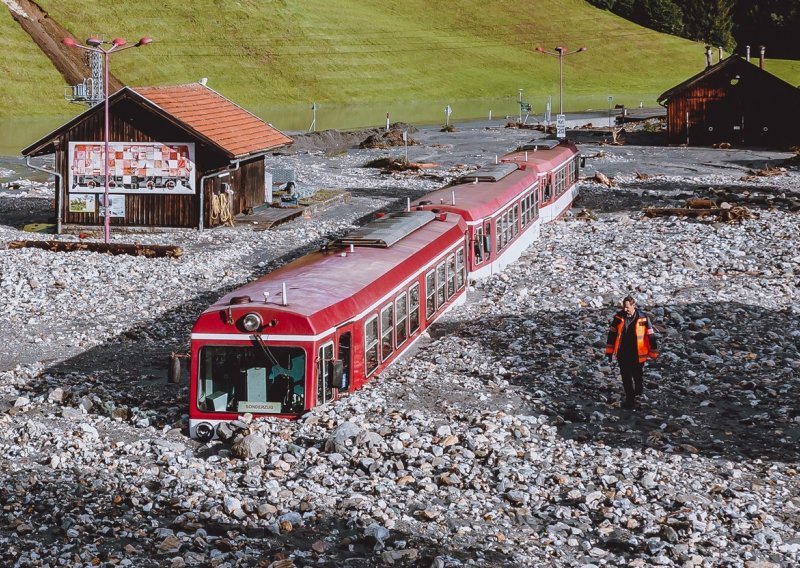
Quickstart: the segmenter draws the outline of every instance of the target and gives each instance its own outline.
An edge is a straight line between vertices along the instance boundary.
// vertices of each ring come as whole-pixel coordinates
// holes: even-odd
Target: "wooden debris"
[[[589,180],[608,186],[606,187],[611,187],[615,185],[614,181],[606,176],[601,172],[596,172],[594,176]]]
[[[760,177],[771,177],[785,175],[786,173],[786,169],[781,167],[771,167],[767,166],[766,168],[750,170],[748,175],[742,177],[739,181],[753,181]]]
[[[711,199],[703,198],[691,198],[686,201],[686,207],[693,209],[710,209],[715,207],[715,203]]]
[[[54,252],[75,252],[80,251],[104,253],[115,255],[126,254],[136,256],[144,256],[150,258],[172,257],[176,258],[182,256],[183,250],[179,247],[171,245],[150,245],[114,243],[63,241],[17,240],[8,242],[8,249],[37,248]]]
[[[728,222],[733,222],[752,218],[752,214],[748,208],[739,206],[733,207],[729,205],[725,207],[699,208],[685,207],[687,208],[643,208],[644,215],[649,218],[674,216],[681,217],[702,218],[715,215],[719,221]]]
[[[635,176],[637,180],[646,180],[650,178],[651,177],[650,175],[646,173],[637,172],[636,171]]]
[[[711,146],[716,149],[729,149],[733,146],[730,143],[726,142],[722,142],[714,144]]]

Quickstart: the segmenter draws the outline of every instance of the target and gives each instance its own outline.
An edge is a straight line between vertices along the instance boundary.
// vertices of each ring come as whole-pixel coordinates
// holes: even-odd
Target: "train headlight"
[[[261,318],[258,314],[254,313],[247,313],[242,320],[242,325],[245,330],[249,332],[253,332],[259,330],[263,323]]]
[[[201,422],[196,426],[195,433],[197,439],[202,442],[208,442],[213,438],[214,434],[214,428],[210,423],[206,422]]]

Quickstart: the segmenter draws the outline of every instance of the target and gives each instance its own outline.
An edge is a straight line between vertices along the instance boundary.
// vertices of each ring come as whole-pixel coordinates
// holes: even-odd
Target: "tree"
[[[736,4],[735,0],[680,0],[680,5],[683,11],[685,31],[688,38],[707,43],[714,46],[720,46],[731,52],[735,46],[733,34],[733,12]]]
[[[648,26],[655,30],[674,35],[681,35],[684,31],[683,12],[680,7],[670,0],[646,0],[642,3],[646,6],[646,12],[648,16]]]

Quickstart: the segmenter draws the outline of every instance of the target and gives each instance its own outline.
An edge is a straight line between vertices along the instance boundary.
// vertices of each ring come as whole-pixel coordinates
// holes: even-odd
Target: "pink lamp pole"
[[[79,48],[84,50],[103,54],[104,76],[104,153],[103,157],[104,167],[104,197],[103,202],[105,210],[104,229],[104,243],[110,243],[110,218],[109,195],[109,140],[110,136],[109,121],[109,88],[108,84],[109,72],[109,56],[111,52],[116,52],[131,48],[138,47],[152,43],[152,39],[148,37],[143,37],[136,44],[127,45],[124,39],[118,38],[108,41],[93,37],[86,40],[87,46],[81,45],[70,37],[62,39],[62,44],[72,48]]]

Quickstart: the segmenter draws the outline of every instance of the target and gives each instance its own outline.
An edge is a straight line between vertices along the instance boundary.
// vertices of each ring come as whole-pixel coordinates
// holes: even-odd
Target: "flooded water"
[[[416,101],[391,103],[333,104],[318,103],[314,112],[311,100],[306,104],[278,105],[247,108],[252,112],[282,131],[289,133],[309,131],[314,124],[314,130],[339,129],[352,129],[385,125],[388,113],[390,123],[403,122],[418,124],[441,124],[488,118],[518,117],[520,109],[518,92],[508,96],[485,99],[442,101]],[[0,157],[18,157],[24,148],[63,125],[71,116],[55,117],[0,117]],[[581,112],[603,110],[608,103],[605,95],[572,95],[565,102],[567,112]],[[654,105],[654,94],[644,95],[631,94],[620,98],[615,97],[614,104],[622,103],[630,108],[639,106],[639,101],[643,101],[646,106]],[[531,120],[542,120],[547,103],[547,96],[537,96],[530,101],[523,93],[522,100],[531,105]],[[552,97],[552,119],[558,110],[558,95]],[[83,112],[82,108],[76,106],[77,112]],[[449,106],[450,113],[448,118],[446,110]]]

